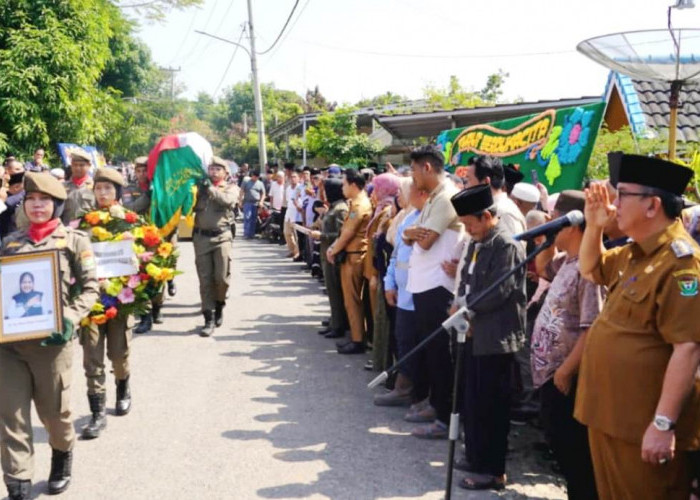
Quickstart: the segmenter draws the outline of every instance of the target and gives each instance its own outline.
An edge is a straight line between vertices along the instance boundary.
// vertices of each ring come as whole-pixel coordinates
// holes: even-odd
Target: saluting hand
[[[596,183],[592,183],[589,188],[585,190],[586,200],[584,212],[586,223],[587,225],[601,229],[605,227],[616,215],[616,207],[610,203],[608,190],[602,184]]]

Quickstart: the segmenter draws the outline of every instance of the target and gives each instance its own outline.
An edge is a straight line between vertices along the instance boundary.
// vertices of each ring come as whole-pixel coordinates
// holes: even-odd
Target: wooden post
[[[680,90],[682,86],[682,81],[673,81],[671,84],[671,94],[669,100],[670,113],[669,122],[669,136],[668,159],[671,161],[675,160],[676,154],[677,118],[679,103]]]

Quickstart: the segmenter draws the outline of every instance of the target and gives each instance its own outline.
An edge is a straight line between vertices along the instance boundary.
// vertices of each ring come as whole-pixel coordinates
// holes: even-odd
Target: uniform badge
[[[55,243],[55,247],[58,249],[62,249],[66,247],[67,246],[67,242],[66,239],[58,239]]]
[[[678,278],[678,284],[680,288],[680,292],[681,296],[686,297],[693,297],[698,295],[698,277],[694,276],[686,275]]]
[[[20,247],[21,245],[21,243],[16,241],[14,241],[7,243],[5,246],[5,248],[13,248]]]
[[[683,239],[675,239],[671,244],[671,248],[677,258],[681,258],[693,255],[693,249],[691,245],[687,241]]]

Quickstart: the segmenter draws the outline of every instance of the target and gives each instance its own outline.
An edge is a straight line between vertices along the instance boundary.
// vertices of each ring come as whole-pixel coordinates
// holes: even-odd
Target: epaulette
[[[692,246],[687,240],[678,238],[673,240],[671,244],[671,248],[677,258],[682,258],[692,256],[694,252]]]

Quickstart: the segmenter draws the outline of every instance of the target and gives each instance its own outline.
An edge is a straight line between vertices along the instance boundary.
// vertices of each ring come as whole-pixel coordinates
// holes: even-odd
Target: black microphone
[[[554,235],[564,228],[570,226],[580,226],[584,221],[584,216],[582,212],[578,210],[574,210],[558,218],[547,223],[522,233],[514,236],[515,241],[529,240],[542,235],[549,236]]]

